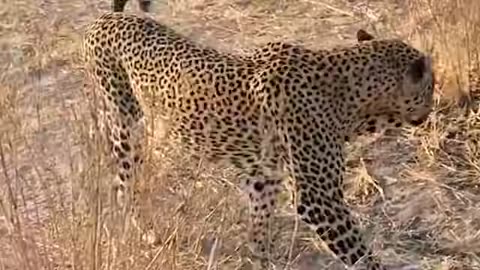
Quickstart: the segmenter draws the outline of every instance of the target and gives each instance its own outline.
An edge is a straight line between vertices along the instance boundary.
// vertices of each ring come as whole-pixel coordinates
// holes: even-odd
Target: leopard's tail
[[[123,12],[125,8],[125,6],[128,1],[129,0],[113,0],[112,6],[112,10],[115,12]],[[152,0],[137,0],[140,8],[143,12],[149,12]]]

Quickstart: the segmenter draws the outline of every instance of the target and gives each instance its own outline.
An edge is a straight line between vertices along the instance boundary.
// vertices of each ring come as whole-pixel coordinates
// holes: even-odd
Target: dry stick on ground
[[[209,258],[208,263],[207,270],[211,270],[213,266],[213,263],[216,249],[218,241],[218,239],[219,238],[215,237],[215,240],[210,250]]]
[[[328,9],[332,10],[340,14],[346,15],[351,17],[355,17],[355,14],[351,12],[340,9],[326,3],[319,1],[307,0],[303,0],[303,1],[311,4],[320,5],[327,8]]]

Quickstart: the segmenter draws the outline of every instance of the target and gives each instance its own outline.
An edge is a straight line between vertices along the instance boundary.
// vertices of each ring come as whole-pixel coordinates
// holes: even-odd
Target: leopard
[[[359,136],[388,128],[395,129],[407,126],[418,126],[427,121],[432,110],[435,80],[431,56],[398,38],[380,39],[360,28],[357,33],[357,42],[326,49],[311,49],[301,45],[279,41],[266,42],[247,55],[226,52],[198,43],[156,20],[122,12],[106,12],[88,26],[83,38],[83,53],[88,77],[92,80],[99,103],[96,109],[103,114],[103,133],[108,142],[108,147],[115,164],[115,175],[111,184],[116,194],[118,204],[123,207],[131,200],[131,206],[127,207],[133,220],[147,220],[136,208],[139,192],[134,188],[145,165],[145,124],[148,120],[145,111],[150,105],[145,101],[147,96],[154,97],[156,118],[160,119],[163,138],[206,161],[231,166],[239,171],[238,183],[249,201],[249,214],[248,243],[254,256],[268,261],[274,248],[270,233],[274,212],[279,203],[278,198],[286,179],[293,179],[291,189],[295,211],[301,221],[314,232],[345,266],[362,264],[369,270],[387,269],[367,242],[365,231],[345,200],[343,186],[346,168],[345,159],[346,144]],[[138,225],[143,235],[154,235],[152,221]]]
[[[117,12],[123,12],[128,1],[129,0],[113,0],[112,3],[112,11]],[[150,12],[151,4],[152,6],[152,1],[150,0],[137,0],[138,4],[139,7],[142,12]]]

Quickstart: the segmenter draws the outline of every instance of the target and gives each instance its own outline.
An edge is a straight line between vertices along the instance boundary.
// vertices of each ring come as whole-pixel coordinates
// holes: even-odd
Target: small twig
[[[215,238],[215,240],[212,247],[210,251],[209,257],[207,270],[211,270],[213,266],[214,257],[216,248],[217,247],[218,239],[219,238]]]
[[[155,261],[157,260],[161,253],[164,249],[172,240],[178,231],[178,227],[176,227],[174,231],[172,233],[161,247],[160,246],[157,252],[156,252],[154,256],[145,269],[146,270],[150,270],[152,267]]]
[[[304,0],[302,1],[307,2],[313,4],[317,4],[325,7],[329,9],[338,13],[352,17],[356,17],[354,13],[343,10],[330,5],[326,3],[320,1]]]

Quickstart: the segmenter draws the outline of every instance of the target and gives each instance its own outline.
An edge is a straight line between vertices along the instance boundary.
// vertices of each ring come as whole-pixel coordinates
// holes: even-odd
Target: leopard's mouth
[[[424,123],[429,117],[429,113],[427,113],[418,118],[412,118],[407,121],[410,125],[414,126],[418,126]]]

